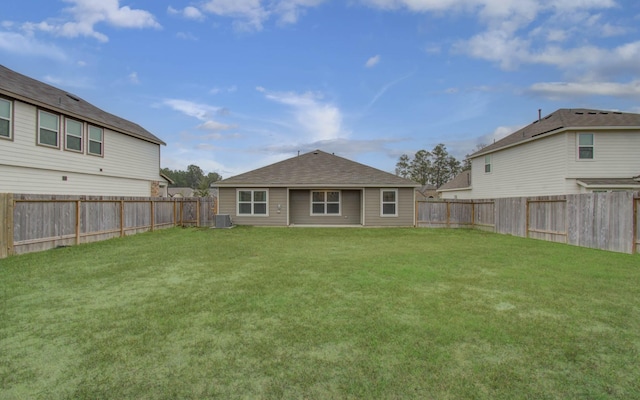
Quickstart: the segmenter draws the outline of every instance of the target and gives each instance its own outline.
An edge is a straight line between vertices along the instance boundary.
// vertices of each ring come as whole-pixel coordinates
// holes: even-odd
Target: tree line
[[[209,195],[209,189],[211,184],[217,181],[222,180],[222,176],[215,172],[211,172],[205,175],[203,170],[199,166],[191,164],[187,168],[187,170],[174,170],[167,168],[162,168],[160,172],[175,182],[168,187],[188,187],[194,190],[194,195],[200,197],[205,197]]]
[[[439,187],[453,179],[458,174],[463,171],[471,168],[470,161],[468,160],[469,154],[466,155],[465,159],[462,163],[448,153],[445,145],[441,143],[437,145],[430,151],[422,149],[416,152],[412,158],[405,153],[400,156],[395,169],[396,175],[412,180],[423,185],[430,184]],[[473,152],[481,149],[486,145],[477,145]]]

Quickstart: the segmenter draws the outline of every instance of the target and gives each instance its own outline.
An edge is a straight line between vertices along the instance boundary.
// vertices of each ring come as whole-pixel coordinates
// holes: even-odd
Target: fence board
[[[0,194],[0,217],[3,224],[0,233],[0,259],[12,254],[18,254],[49,249],[54,247],[71,245],[96,241],[158,229],[174,226],[179,224],[175,210],[181,209],[185,210],[183,219],[193,225],[211,226],[215,218],[211,208],[212,200],[202,201],[204,213],[200,213],[200,200],[196,198],[183,198],[177,199],[86,196],[68,196]]]
[[[0,224],[1,222],[0,231],[0,259],[4,258],[13,253],[13,235],[12,231],[13,223],[13,198],[12,194],[6,193],[0,193]]]
[[[560,199],[550,198],[539,200],[528,200],[528,220],[527,229],[528,237],[531,238],[564,243],[567,243],[567,208],[566,199]]]
[[[527,198],[501,198],[495,200],[495,229],[496,233],[509,234],[516,236],[526,237],[526,224],[527,220],[526,215],[526,210]]]
[[[636,193],[636,197],[634,199],[634,219],[635,223],[634,236],[634,253],[640,253],[640,193]]]
[[[466,222],[470,214],[464,203],[472,204],[473,218],[470,226],[477,229],[492,230],[499,233],[532,238],[612,251],[628,253],[640,252],[640,193],[626,192],[610,192],[573,195],[523,198],[505,198],[490,200],[454,201],[456,200],[417,202],[417,227],[458,227],[469,226]]]

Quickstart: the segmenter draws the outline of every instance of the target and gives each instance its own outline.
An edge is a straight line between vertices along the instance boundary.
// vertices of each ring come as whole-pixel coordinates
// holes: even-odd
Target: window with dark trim
[[[95,126],[89,126],[88,145],[88,153],[94,155],[103,156],[103,129]]]
[[[381,189],[381,216],[397,216],[398,202],[398,189]]]
[[[594,133],[579,133],[578,136],[578,160],[590,160],[594,159]]]
[[[53,147],[59,147],[59,141],[60,119],[59,115],[50,113],[43,110],[38,110],[38,139],[37,143],[41,145]]]
[[[311,215],[340,215],[340,191],[311,191]]]
[[[83,123],[72,119],[65,118],[65,149],[73,151],[82,152],[83,148],[82,146],[83,138]]]
[[[0,98],[0,138],[11,139],[12,137],[12,102],[8,100]]]
[[[237,192],[237,197],[238,201],[237,206],[237,215],[249,215],[268,216],[268,191],[265,189],[251,190],[253,189],[239,189]]]

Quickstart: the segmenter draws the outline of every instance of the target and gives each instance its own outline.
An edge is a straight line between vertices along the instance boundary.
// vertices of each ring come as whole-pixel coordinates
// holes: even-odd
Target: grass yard
[[[620,254],[468,230],[268,228],[240,227],[228,230],[178,228],[0,260],[0,399],[200,399],[204,398],[321,399],[377,398],[496,399],[640,398],[640,256]]]

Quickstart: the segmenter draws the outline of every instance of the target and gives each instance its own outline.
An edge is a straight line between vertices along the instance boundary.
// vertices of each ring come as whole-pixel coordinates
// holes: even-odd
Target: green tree
[[[461,170],[460,163],[453,156],[449,155],[445,145],[441,143],[434,147],[431,153],[433,157],[431,171],[431,183],[438,187],[454,178]]]
[[[413,159],[410,163],[410,171],[409,175],[412,180],[423,185],[430,183],[431,173],[431,153],[425,150],[420,150],[416,152]]]
[[[471,162],[470,157],[472,154],[477,152],[481,150],[488,145],[484,144],[477,144],[473,150],[469,153],[465,155],[465,158],[462,165],[462,169],[463,171],[470,170],[471,168]]]
[[[402,154],[396,164],[396,168],[395,171],[396,175],[405,178],[410,178],[411,167],[410,166],[411,161],[408,155],[406,154]]]

